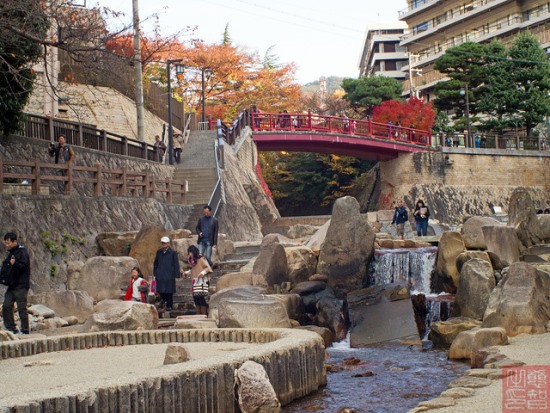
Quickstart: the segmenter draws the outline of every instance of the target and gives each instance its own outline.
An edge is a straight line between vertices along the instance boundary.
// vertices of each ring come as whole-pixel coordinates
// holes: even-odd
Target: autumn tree
[[[374,109],[372,117],[373,121],[382,123],[386,123],[390,121],[394,124],[400,123],[399,126],[424,130],[429,130],[433,126],[435,118],[435,112],[432,103],[425,103],[421,100],[417,98],[412,98],[404,102],[394,100],[386,101],[382,103]]]

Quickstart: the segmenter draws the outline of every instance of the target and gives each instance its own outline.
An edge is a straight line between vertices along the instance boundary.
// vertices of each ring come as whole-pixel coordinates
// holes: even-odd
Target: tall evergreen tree
[[[348,78],[343,80],[342,87],[346,93],[343,98],[350,102],[350,107],[363,116],[371,116],[375,107],[388,100],[396,100],[400,99],[402,91],[402,85],[398,80],[391,78],[380,76],[362,77],[355,79]]]

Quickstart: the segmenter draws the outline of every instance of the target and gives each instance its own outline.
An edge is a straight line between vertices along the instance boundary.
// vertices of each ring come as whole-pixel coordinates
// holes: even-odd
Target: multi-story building
[[[544,48],[550,48],[550,2],[546,0],[407,0],[409,7],[399,13],[399,18],[407,23],[410,32],[403,36],[400,44],[409,50],[412,66],[406,70],[412,75],[404,83],[404,95],[409,95],[409,91],[413,91],[429,101],[435,84],[444,79],[444,75],[433,69],[434,62],[449,48],[468,41],[488,43],[495,38],[509,44],[520,30],[528,29],[537,37]]]
[[[378,26],[374,26],[368,29],[366,35],[364,45],[359,64],[360,76],[371,76],[380,75],[395,78],[402,81],[405,79],[406,74],[402,69],[408,65],[408,59],[405,47],[400,46],[401,37],[406,33],[406,24],[399,22],[390,25]]]

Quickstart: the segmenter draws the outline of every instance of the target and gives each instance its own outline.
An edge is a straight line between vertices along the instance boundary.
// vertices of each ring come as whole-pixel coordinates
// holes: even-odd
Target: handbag
[[[204,297],[208,296],[209,291],[209,287],[208,282],[199,282],[201,283],[197,283],[193,284],[192,291],[193,295],[196,296]]]

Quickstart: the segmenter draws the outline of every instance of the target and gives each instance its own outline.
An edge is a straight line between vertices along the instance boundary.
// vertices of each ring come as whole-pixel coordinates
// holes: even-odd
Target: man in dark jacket
[[[173,295],[176,291],[176,284],[175,279],[180,276],[180,270],[178,256],[177,252],[170,247],[170,239],[165,236],[161,238],[161,248],[157,251],[154,263],[153,274],[156,280],[156,288],[164,304],[167,311],[171,311],[173,304]]]
[[[217,246],[218,232],[218,220],[212,216],[212,208],[208,205],[203,206],[203,216],[199,220],[196,227],[196,231],[198,235],[198,243],[199,253],[206,258],[211,267],[213,264],[211,259],[212,253],[212,248]]]
[[[2,315],[5,328],[16,334],[19,332],[14,320],[14,310],[13,306],[16,302],[20,319],[21,327],[20,334],[29,334],[30,330],[27,308],[27,297],[30,286],[30,262],[28,252],[24,246],[18,244],[16,234],[12,232],[7,232],[4,237],[4,243],[8,250],[8,254],[2,264],[0,280],[2,283],[8,286],[2,307]]]
[[[392,224],[396,224],[397,234],[403,241],[404,238],[404,228],[405,224],[408,220],[408,211],[404,205],[403,200],[398,200],[395,209],[394,216]]]

